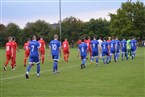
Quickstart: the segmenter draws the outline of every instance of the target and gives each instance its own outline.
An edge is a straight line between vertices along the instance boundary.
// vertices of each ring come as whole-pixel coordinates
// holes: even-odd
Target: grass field
[[[8,65],[8,69],[7,71],[3,71],[3,65],[5,61],[5,50],[0,49],[0,61],[1,65],[0,70],[1,77],[0,82],[0,86],[1,90],[0,93],[1,97],[145,97],[145,83],[144,85],[145,79],[145,71],[145,67],[144,69],[145,63],[145,48],[138,48],[136,57],[134,60],[124,61],[118,60],[120,61],[116,63],[114,62],[108,65],[104,65],[101,59],[98,66],[95,65],[95,61],[93,64],[90,64],[89,60],[87,60],[87,68],[82,70],[80,68],[81,61],[77,56],[77,49],[71,49],[71,54],[69,60],[69,62],[64,62],[62,58],[64,57],[61,57],[59,64],[59,69],[60,73],[55,75],[52,75],[52,67],[53,61],[49,59],[48,60],[47,51],[45,58],[45,63],[43,66],[41,63],[41,75],[38,79],[36,76],[36,66],[33,67],[30,72],[30,79],[25,79],[25,73],[26,67],[23,67],[24,50],[21,50],[21,54],[17,53],[17,67],[15,71],[12,71],[10,67]]]

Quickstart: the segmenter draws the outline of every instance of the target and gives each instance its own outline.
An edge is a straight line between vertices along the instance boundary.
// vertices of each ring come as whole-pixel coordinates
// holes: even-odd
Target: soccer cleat
[[[15,70],[15,67],[12,67],[12,70]]]
[[[37,74],[37,77],[40,77],[40,74]]]
[[[26,64],[24,64],[24,67],[26,67]]]
[[[7,71],[7,69],[5,65],[4,67],[4,71]]]
[[[81,69],[83,69],[83,64],[81,64]]]
[[[83,66],[85,68],[86,68],[84,64]]]
[[[57,72],[52,72],[52,74],[55,74]]]
[[[29,75],[28,74],[25,75],[27,80],[28,78],[29,80]]]
[[[98,62],[95,64],[98,65]]]

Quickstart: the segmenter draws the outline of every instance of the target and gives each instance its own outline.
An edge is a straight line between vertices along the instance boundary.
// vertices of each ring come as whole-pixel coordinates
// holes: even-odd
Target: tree
[[[142,38],[145,34],[144,35],[145,31],[145,7],[142,2],[138,1],[136,2],[132,2],[134,3],[130,2],[122,3],[121,9],[120,7],[117,11],[117,14],[110,14],[111,19],[110,24],[110,29],[112,33],[110,34],[115,35],[119,35],[120,37],[123,36],[127,37],[130,36],[134,36],[138,37],[139,36],[142,40]]]

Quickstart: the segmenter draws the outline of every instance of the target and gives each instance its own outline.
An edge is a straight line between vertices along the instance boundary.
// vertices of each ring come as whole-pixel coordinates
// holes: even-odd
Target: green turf
[[[144,90],[145,84],[144,86],[145,78],[144,80],[145,62],[144,64],[145,56],[145,48],[138,48],[137,54],[135,59],[134,60],[124,61],[118,60],[120,61],[116,63],[112,62],[111,64],[107,65],[102,64],[102,63],[101,59],[98,67],[97,65],[96,67],[95,62],[93,64],[89,64],[89,60],[87,60],[87,68],[83,70],[80,69],[81,60],[77,56],[77,49],[71,49],[71,54],[69,60],[69,62],[64,62],[62,58],[60,59],[59,66],[60,73],[55,75],[52,75],[52,67],[53,61],[50,59],[48,59],[47,52],[45,58],[45,63],[43,66],[41,63],[41,75],[38,79],[36,76],[36,66],[33,67],[30,72],[30,79],[25,79],[25,72],[26,68],[23,65],[24,52],[21,49],[21,54],[17,53],[17,67],[15,71],[12,71],[8,65],[8,71],[3,71],[3,66],[5,59],[5,51],[1,49],[0,52],[1,56],[0,57],[0,64],[1,62],[0,72],[1,76],[0,83],[1,92],[0,93],[1,97],[145,97]]]

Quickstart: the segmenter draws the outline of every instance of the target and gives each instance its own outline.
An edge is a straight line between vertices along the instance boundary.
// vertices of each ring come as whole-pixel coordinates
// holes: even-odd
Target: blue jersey
[[[117,50],[118,49],[120,49],[120,41],[119,40],[115,40]]]
[[[98,48],[99,42],[96,40],[92,40],[90,44],[91,44],[92,52],[98,52]]]
[[[126,50],[127,49],[126,44],[127,44],[126,40],[122,40],[121,42],[122,48],[122,50]]]
[[[136,40],[132,39],[130,42],[131,46],[131,49],[134,49],[135,51],[136,47]]]
[[[59,49],[61,46],[61,45],[60,41],[56,40],[52,40],[49,45],[50,49],[51,47],[51,52],[52,56],[56,56],[54,55],[59,56]]]
[[[87,56],[87,44],[83,42],[80,44],[79,43],[79,47],[78,47],[80,51],[80,55],[83,56]]]
[[[31,40],[29,44],[30,52],[30,57],[35,57],[39,56],[38,51],[40,47],[40,45],[38,41],[34,40],[32,40],[32,42]]]
[[[115,40],[113,40],[108,44],[110,45],[110,49],[111,51],[115,51]]]
[[[109,46],[108,42],[102,42],[101,47],[102,45],[102,52],[108,52],[108,44]]]

